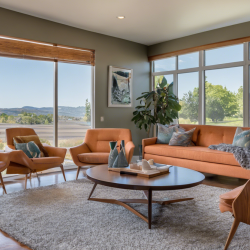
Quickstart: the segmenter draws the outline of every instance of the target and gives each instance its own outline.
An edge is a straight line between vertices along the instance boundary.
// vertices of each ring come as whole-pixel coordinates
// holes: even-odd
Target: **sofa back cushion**
[[[180,127],[184,128],[186,130],[190,130],[195,127],[196,127],[196,129],[193,134],[192,141],[198,146],[202,146],[207,147],[213,144],[219,144],[221,143],[232,144],[235,133],[237,127],[220,126],[204,125],[200,125],[180,124]],[[250,130],[250,128],[246,127],[241,128],[244,130]]]
[[[84,142],[87,144],[91,152],[110,152],[110,148],[109,143],[111,141],[117,141],[117,144],[119,147],[121,140],[125,140],[125,146],[128,141],[132,141],[131,131],[128,129],[119,129],[107,128],[105,129],[91,129],[87,130]]]

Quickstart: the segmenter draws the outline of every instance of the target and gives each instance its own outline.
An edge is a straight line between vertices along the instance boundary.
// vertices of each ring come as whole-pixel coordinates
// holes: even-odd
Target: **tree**
[[[211,119],[212,119],[213,122],[217,122],[219,119],[219,121],[223,121],[224,117],[225,117],[224,110],[219,100],[215,98],[210,98],[207,103],[206,110],[206,116]]]
[[[237,99],[236,94],[228,90],[226,89],[228,88],[221,86],[223,85],[214,85],[206,81],[205,84],[206,105],[206,107],[211,103],[210,99],[217,99],[217,100],[223,108],[225,116],[230,117],[234,116],[235,115],[239,112],[239,107]]]
[[[239,111],[238,116],[241,118],[243,118],[243,86],[240,86],[239,90],[238,88],[238,93],[236,95],[239,108]]]
[[[198,122],[198,116],[199,98],[199,88],[195,88],[192,93],[190,90],[188,93],[184,94],[183,98],[180,100],[180,104],[182,107],[181,111],[179,113],[179,117],[182,118],[186,119],[190,119],[191,122]]]
[[[6,123],[8,119],[8,115],[4,113],[1,113],[0,116],[0,120],[2,123]]]
[[[205,89],[206,111],[206,117],[212,119],[212,121],[222,121],[226,117],[234,117],[242,115],[243,117],[243,89],[244,88],[240,87],[237,94],[229,90],[221,85],[214,85],[206,81],[205,84]],[[189,118],[191,122],[198,122],[199,96],[199,88],[194,88],[194,90],[189,92],[184,95],[180,102],[182,109],[179,114],[180,117],[185,119]]]
[[[85,118],[84,116],[85,120],[85,121],[90,122],[91,120],[91,106],[89,101],[87,100],[89,99],[86,99],[85,106]]]

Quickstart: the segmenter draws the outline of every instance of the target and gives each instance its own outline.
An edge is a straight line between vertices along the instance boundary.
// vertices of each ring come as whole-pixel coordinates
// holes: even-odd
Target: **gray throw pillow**
[[[158,128],[157,142],[155,143],[160,144],[168,144],[173,134],[173,133],[177,131],[177,126],[179,125],[171,126],[159,124],[157,124]]]
[[[172,146],[189,146],[191,144],[191,140],[193,133],[194,132],[196,128],[194,128],[190,130],[185,132],[174,132],[172,137],[169,142],[169,145]]]
[[[236,131],[233,141],[232,145],[234,146],[243,147],[250,147],[250,130],[243,130],[242,128],[238,127],[236,130]]]

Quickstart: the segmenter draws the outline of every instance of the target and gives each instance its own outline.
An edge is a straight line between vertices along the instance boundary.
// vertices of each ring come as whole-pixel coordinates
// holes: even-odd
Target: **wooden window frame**
[[[217,48],[222,47],[239,44],[247,42],[250,42],[250,37],[243,37],[245,38],[240,38],[214,43],[203,45],[198,46],[175,51],[152,56],[149,56],[148,59],[149,62],[157,60],[164,59],[169,57],[181,55],[199,51]]]
[[[82,64],[95,66],[95,50],[69,46],[57,44],[48,43],[32,40],[25,39],[6,36],[0,36],[0,56],[12,57],[25,59],[29,59],[50,61],[69,62]]]

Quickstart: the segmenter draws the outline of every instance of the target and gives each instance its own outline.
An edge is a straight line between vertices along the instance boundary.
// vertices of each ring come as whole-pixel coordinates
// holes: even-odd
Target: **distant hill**
[[[34,113],[38,115],[42,115],[53,114],[53,107],[43,107],[39,108],[30,106],[25,106],[21,108],[0,108],[0,114],[3,113],[9,115],[18,116],[16,115],[23,113],[21,112]],[[58,112],[59,116],[79,117],[83,117],[85,114],[85,107],[83,106],[76,107],[62,106],[58,106]]]

